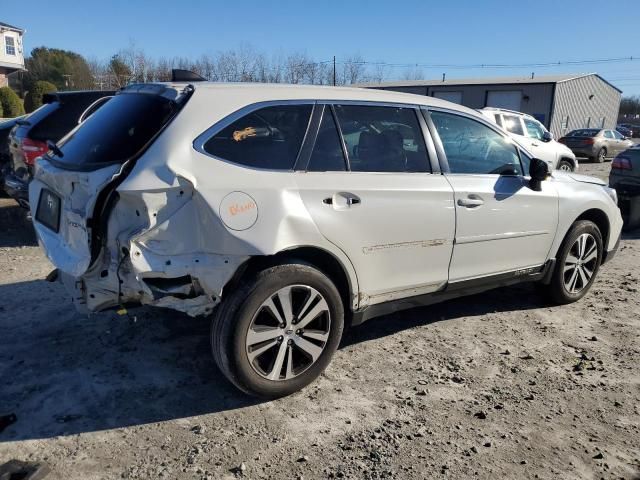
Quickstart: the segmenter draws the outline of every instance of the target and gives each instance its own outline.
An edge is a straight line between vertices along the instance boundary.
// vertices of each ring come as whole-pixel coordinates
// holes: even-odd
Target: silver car
[[[557,141],[569,147],[576,156],[586,157],[601,164],[607,158],[615,157],[619,153],[633,146],[634,143],[615,130],[591,128],[586,128],[572,131]]]
[[[367,89],[175,81],[126,87],[37,161],[30,192],[30,204],[39,241],[79,310],[94,311],[143,304],[212,317],[211,344],[214,359],[230,381],[243,391],[266,398],[287,395],[309,384],[327,367],[346,327],[379,315],[520,282],[539,282],[557,304],[577,301],[589,290],[602,263],[608,261],[617,249],[622,223],[614,191],[597,179],[566,172],[553,172],[498,126],[474,110],[429,97]]]

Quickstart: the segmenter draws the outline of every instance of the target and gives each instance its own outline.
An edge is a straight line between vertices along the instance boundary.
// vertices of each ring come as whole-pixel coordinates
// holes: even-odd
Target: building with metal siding
[[[587,74],[542,76],[530,78],[483,78],[464,80],[403,81],[362,85],[368,88],[375,88],[438,97],[476,109],[488,106],[511,109],[532,115],[544,124],[555,136],[559,137],[576,128],[596,127],[615,128],[622,92],[598,75]]]

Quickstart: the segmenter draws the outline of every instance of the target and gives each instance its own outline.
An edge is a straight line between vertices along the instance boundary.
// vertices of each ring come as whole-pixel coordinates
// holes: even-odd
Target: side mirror
[[[553,141],[553,134],[547,131],[546,130],[543,134],[543,136],[542,140],[545,142],[550,142],[552,139]]]
[[[536,158],[532,158],[530,162],[529,170],[529,174],[531,178],[530,183],[530,188],[535,191],[541,191],[541,182],[546,179],[549,174],[549,169],[548,164],[544,161],[540,159]]]

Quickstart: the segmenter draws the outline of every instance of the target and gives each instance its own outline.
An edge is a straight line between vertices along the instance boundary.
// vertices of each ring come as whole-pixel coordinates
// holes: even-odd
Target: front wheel
[[[566,160],[561,160],[558,165],[557,169],[561,171],[573,172],[574,171],[574,167],[571,162],[570,162]]]
[[[592,286],[601,263],[603,251],[603,243],[601,233],[597,226],[591,221],[583,220],[575,223],[567,235],[558,253],[551,281],[546,288],[553,301],[559,304],[565,304],[574,302],[582,298]]]
[[[248,394],[265,398],[275,398],[290,394],[301,389],[316,379],[328,365],[341,339],[344,323],[344,313],[341,298],[335,286],[326,275],[312,266],[301,263],[290,263],[275,266],[261,271],[246,279],[222,301],[214,314],[211,332],[211,344],[214,357],[220,369],[236,387]]]

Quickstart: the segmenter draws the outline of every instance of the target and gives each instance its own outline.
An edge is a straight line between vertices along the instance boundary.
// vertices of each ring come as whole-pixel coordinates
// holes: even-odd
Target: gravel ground
[[[213,363],[208,348],[208,322],[161,310],[138,309],[130,319],[108,312],[87,317],[76,313],[59,285],[42,280],[51,268],[36,244],[28,221],[12,201],[0,198],[0,413],[16,412],[17,422],[0,433],[0,464],[11,459],[45,462],[53,471],[46,479],[163,478],[189,479],[262,478],[525,478],[560,479],[640,478],[640,286],[640,232],[626,234],[617,257],[604,267],[589,295],[574,305],[549,308],[529,284],[508,288],[377,319],[349,331],[327,372],[306,390],[278,401],[260,402],[241,395],[228,384]],[[610,166],[583,164],[580,171],[606,177]]]

